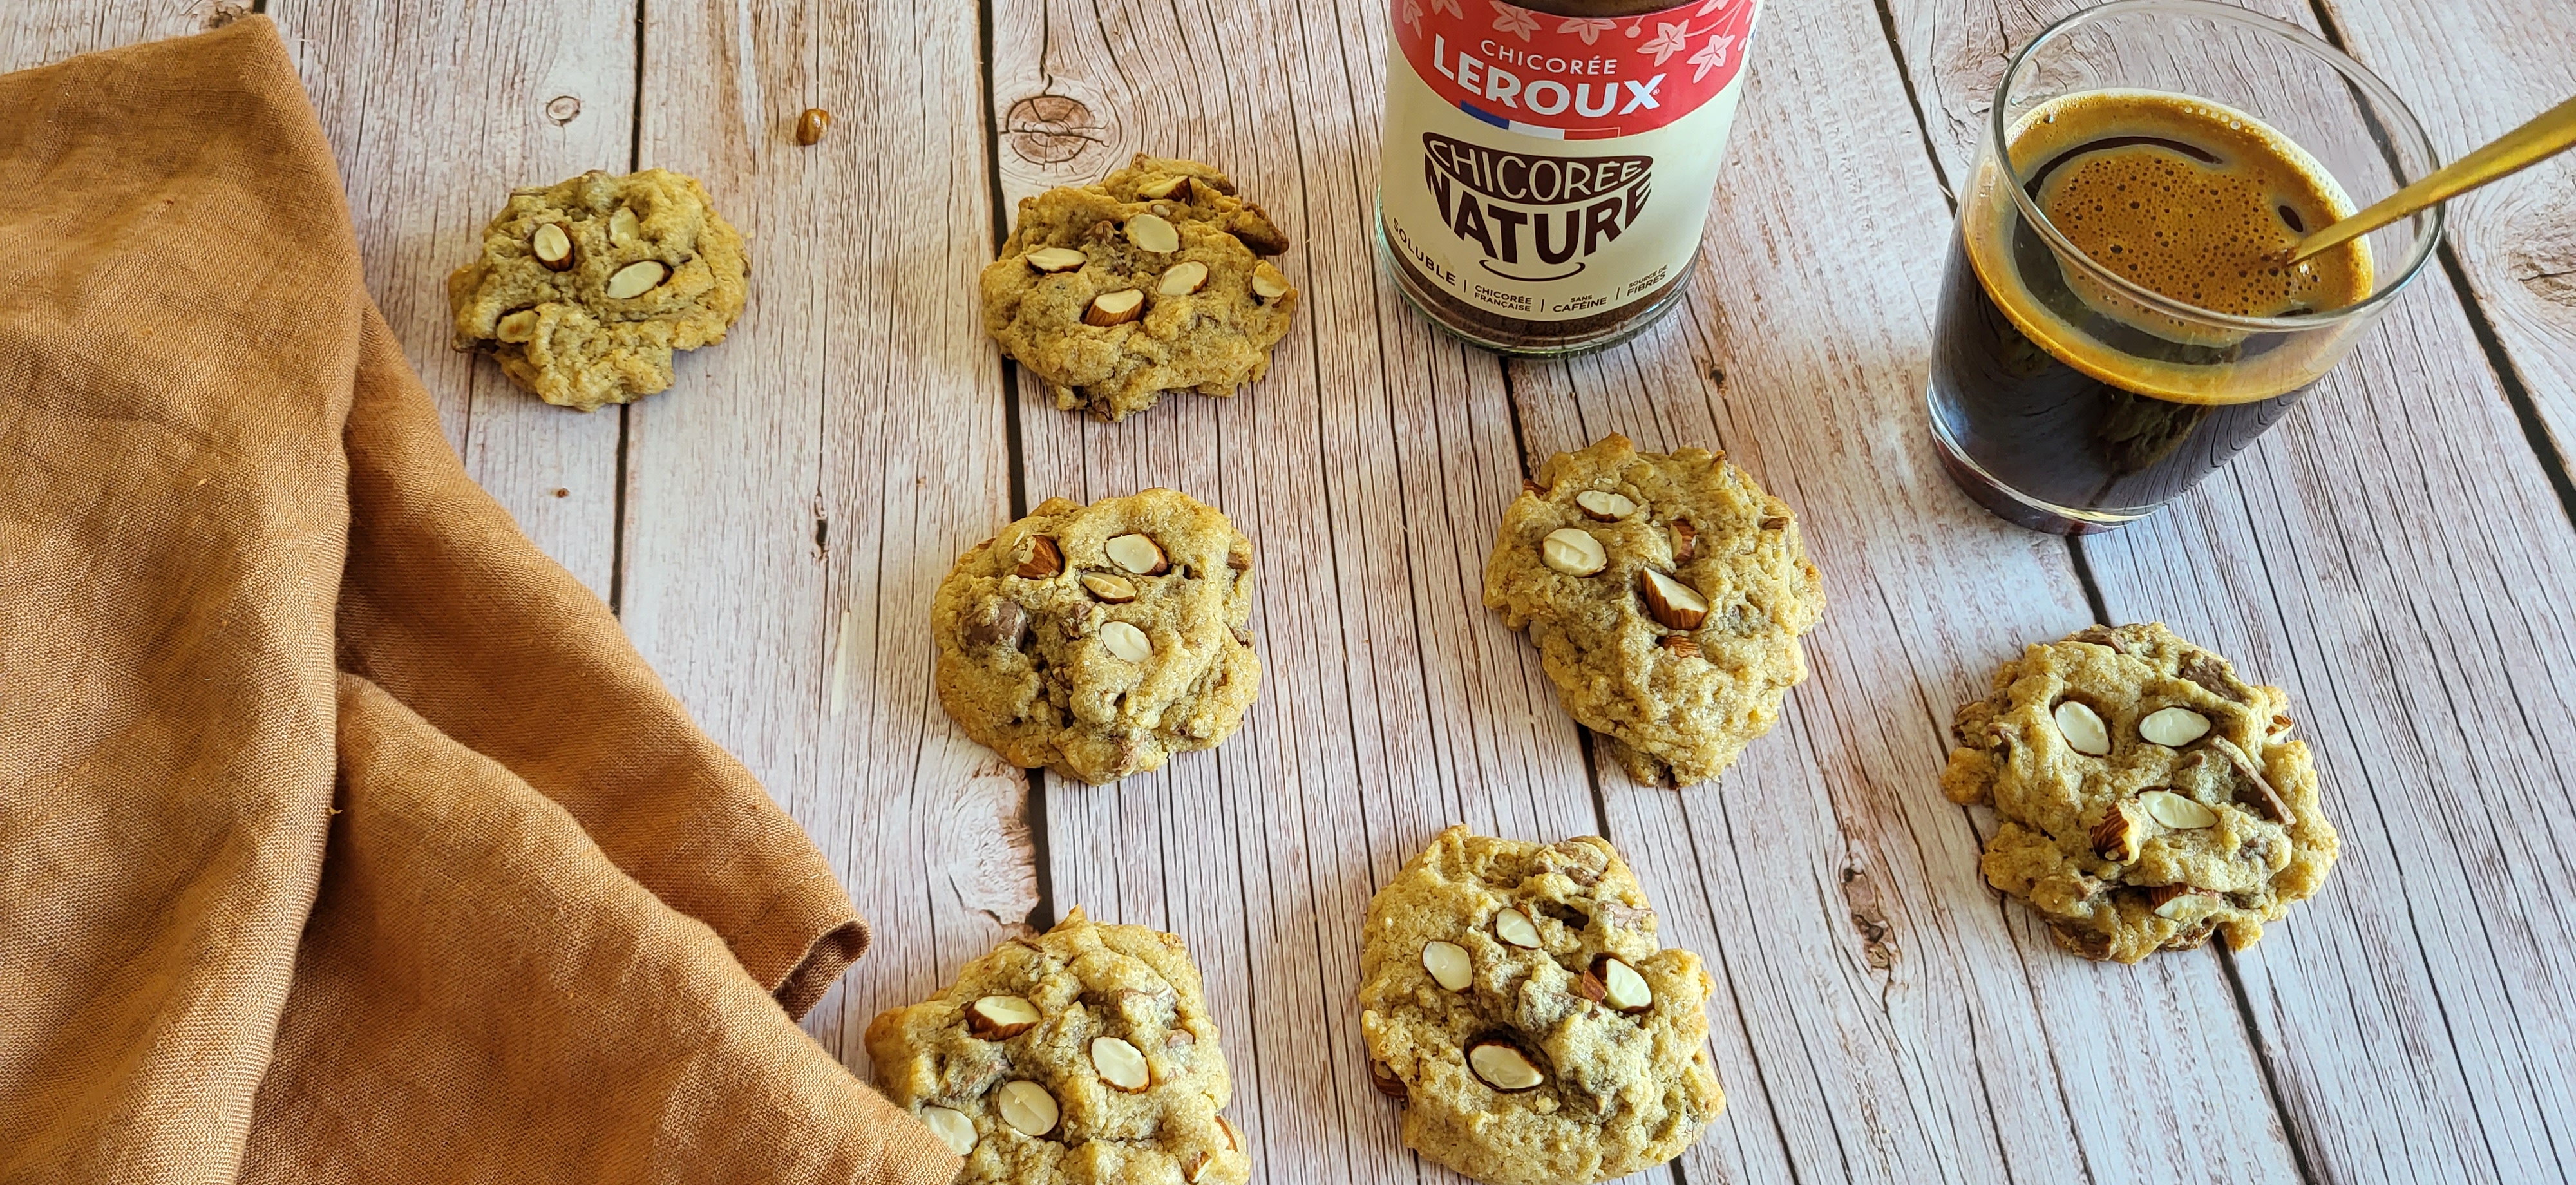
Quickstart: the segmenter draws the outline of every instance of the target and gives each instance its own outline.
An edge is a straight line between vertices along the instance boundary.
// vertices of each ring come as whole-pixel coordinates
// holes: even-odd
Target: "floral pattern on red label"
[[[1559,17],[1498,0],[1392,0],[1395,41],[1416,75],[1444,100],[1480,121],[1533,136],[1555,139],[1598,139],[1639,134],[1673,123],[1718,94],[1740,73],[1752,31],[1758,0],[1699,0],[1656,12],[1617,18]]]

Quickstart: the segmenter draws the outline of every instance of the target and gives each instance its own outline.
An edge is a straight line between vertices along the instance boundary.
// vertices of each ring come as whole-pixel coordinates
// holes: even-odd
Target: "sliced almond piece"
[[[1467,951],[1457,944],[1436,940],[1425,944],[1420,958],[1425,969],[1442,988],[1451,991],[1465,991],[1473,982],[1472,960]]]
[[[2142,738],[2152,743],[2173,748],[2183,747],[2207,734],[2212,726],[2210,719],[2201,713],[2185,707],[2171,706],[2150,713],[2139,722],[2138,729]]]
[[[996,1108],[1004,1122],[1016,1130],[1030,1136],[1042,1136],[1054,1129],[1061,1115],[1055,1099],[1039,1083],[1023,1080],[1015,1080],[1001,1084],[996,1093]]]
[[[1120,577],[1100,574],[1086,574],[1081,579],[1082,586],[1096,598],[1106,603],[1116,604],[1132,602],[1137,596],[1136,590],[1132,583]]]
[[[1114,1089],[1129,1093],[1141,1092],[1151,1085],[1152,1078],[1150,1066],[1143,1054],[1131,1043],[1115,1036],[1101,1036],[1093,1039],[1089,1047],[1090,1058],[1100,1078]]]
[[[1024,998],[1007,995],[988,995],[977,999],[966,1009],[969,1033],[977,1038],[996,1041],[1014,1037],[1034,1027],[1043,1018],[1035,1006]]]
[[[1251,291],[1263,301],[1275,301],[1288,293],[1292,289],[1286,277],[1266,261],[1256,263],[1250,283]]]
[[[1634,501],[1619,493],[1599,490],[1585,490],[1575,496],[1576,505],[1589,517],[1597,521],[1616,521],[1634,513],[1638,507]]]
[[[954,1153],[960,1156],[969,1155],[978,1142],[978,1136],[971,1120],[959,1110],[943,1106],[927,1105],[920,1109],[919,1118]]]
[[[1141,575],[1157,575],[1169,570],[1170,566],[1164,552],[1154,540],[1142,533],[1130,533],[1113,537],[1106,542],[1104,549],[1110,559],[1129,572]]]
[[[630,207],[621,206],[610,215],[608,233],[612,245],[623,246],[632,244],[640,235],[639,219]]]
[[[1188,185],[1190,178],[1186,175],[1177,175],[1146,182],[1138,187],[1137,192],[1143,200],[1159,200],[1171,197]]]
[[[1673,562],[1677,566],[1691,562],[1695,555],[1697,530],[1693,524],[1686,520],[1676,520],[1670,525],[1673,539]]]
[[[2187,911],[2194,897],[2216,895],[2184,883],[2146,887],[2147,903],[2156,916],[2173,920]]]
[[[1099,636],[1104,647],[1117,657],[1132,662],[1144,662],[1152,656],[1153,648],[1149,637],[1138,627],[1124,621],[1109,621],[1100,626]]]
[[[1706,618],[1710,607],[1708,602],[1690,587],[1652,568],[1641,569],[1640,590],[1650,614],[1657,622],[1671,629],[1689,630],[1698,628]]]
[[[621,267],[608,278],[603,288],[604,295],[612,299],[630,299],[640,296],[661,284],[669,275],[669,267],[658,260],[641,260]]]
[[[1199,291],[1207,281],[1209,270],[1205,264],[1197,261],[1185,261],[1163,271],[1157,285],[1157,292],[1162,295],[1171,296],[1183,295]]]
[[[1141,290],[1129,289],[1100,294],[1094,298],[1084,314],[1085,323],[1093,326],[1108,327],[1135,321],[1142,315],[1144,294]]]
[[[2196,800],[2169,790],[2156,789],[2145,791],[2138,795],[2138,802],[2148,815],[2169,828],[2180,830],[2204,829],[2213,826],[2217,820],[2215,813]]]
[[[1382,1062],[1372,1059],[1369,1063],[1369,1073],[1371,1084],[1380,1094],[1401,1101],[1407,1099],[1409,1092],[1403,1081],[1394,1075],[1393,1071]]]
[[[2226,750],[2239,783],[2234,799],[2242,802],[2250,796],[2266,817],[2276,823],[2289,824],[2293,817],[2291,810],[2250,757],[2222,738],[2217,744]]]
[[[2138,841],[2137,830],[2123,806],[2115,803],[2110,811],[2090,830],[2089,839],[2093,850],[2102,859],[2123,864],[2135,861],[2138,855]]]
[[[1637,971],[1623,960],[1606,954],[1596,957],[1590,973],[1602,983],[1604,991],[1598,1002],[1624,1013],[1640,1013],[1650,1009],[1653,999],[1651,987]]]
[[[531,254],[548,270],[560,272],[573,266],[575,251],[573,241],[560,224],[546,223],[535,228],[530,237]]]
[[[1022,578],[1041,579],[1055,576],[1064,569],[1060,549],[1050,537],[1034,536],[1030,540],[1030,555],[1016,566],[1014,574]]]
[[[1552,569],[1571,576],[1583,577],[1599,573],[1607,565],[1607,554],[1604,546],[1587,531],[1569,527],[1552,531],[1541,542],[1542,561]]]
[[[1230,1151],[1241,1152],[1245,1150],[1247,1144],[1238,1129],[1224,1116],[1219,1115],[1216,1120],[1222,1134],[1225,1138]]]
[[[534,339],[540,320],[540,314],[535,309],[524,309],[504,316],[495,325],[495,339],[505,343],[524,343]]]
[[[1676,658],[1691,658],[1700,657],[1702,652],[1700,646],[1694,639],[1682,634],[1667,634],[1660,639],[1659,643],[1666,652]]]
[[[1205,1149],[1195,1153],[1183,1172],[1186,1185],[1200,1185],[1215,1160],[1214,1156]]]
[[[1545,1082],[1545,1076],[1516,1045],[1499,1038],[1485,1038],[1468,1045],[1467,1064],[1478,1079],[1498,1092],[1515,1093],[1532,1089]]]
[[[1079,269],[1087,263],[1087,258],[1081,251],[1071,248],[1050,246],[1031,251],[1024,256],[1024,260],[1029,267],[1042,274],[1055,274]]]
[[[2099,715],[2089,706],[2077,700],[2067,700],[2058,704],[2053,713],[2053,720],[2071,748],[2080,753],[2092,756],[2104,756],[2110,753],[2111,745],[2107,728]]]
[[[1125,236],[1131,244],[1144,251],[1156,253],[1169,253],[1179,250],[1180,238],[1173,224],[1159,215],[1145,213],[1129,218],[1124,225]]]
[[[1530,917],[1520,909],[1506,908],[1496,912],[1493,927],[1497,939],[1509,945],[1529,949],[1537,949],[1541,944],[1540,935]]]

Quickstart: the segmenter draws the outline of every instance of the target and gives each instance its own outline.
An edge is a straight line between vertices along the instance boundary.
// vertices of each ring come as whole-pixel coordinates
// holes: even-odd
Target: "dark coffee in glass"
[[[1953,479],[1990,511],[2024,526],[2064,533],[2106,530],[2147,513],[2196,484],[2271,427],[2343,357],[2394,289],[2378,285],[2370,238],[2358,239],[2293,265],[2285,257],[2301,236],[2350,214],[2356,207],[2334,175],[2298,142],[2243,109],[2176,89],[2113,86],[2026,97],[2006,117],[2009,71],[1993,128],[1962,198],[1935,324],[1928,391],[1932,433]],[[2214,5],[2158,3],[2108,6],[2155,18]],[[2016,58],[2015,73],[2059,31],[2051,30]]]

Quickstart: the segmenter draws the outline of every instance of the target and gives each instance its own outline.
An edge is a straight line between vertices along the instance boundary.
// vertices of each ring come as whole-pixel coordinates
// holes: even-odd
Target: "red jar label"
[[[1618,18],[1560,17],[1496,0],[1397,0],[1394,41],[1417,75],[1439,98],[1478,121],[1542,139],[1594,139],[1631,136],[1661,128],[1690,114],[1723,91],[1740,72],[1757,7],[1756,0],[1699,0],[1657,12]]]

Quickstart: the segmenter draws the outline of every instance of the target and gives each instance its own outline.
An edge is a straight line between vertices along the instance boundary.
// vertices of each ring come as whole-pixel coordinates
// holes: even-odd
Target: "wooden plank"
[[[91,0],[30,0],[0,6],[0,72],[48,64],[75,54],[199,32],[220,25],[248,10],[249,4],[235,0],[153,0],[147,3],[99,4]]]
[[[1981,693],[1995,663],[2091,619],[2061,543],[1997,523],[1950,487],[1927,440],[1921,394],[1949,218],[1875,13],[1844,6],[1770,6],[1751,50],[1752,78],[1688,307],[1632,345],[1564,363],[1516,363],[1512,374],[1533,459],[1616,430],[1653,446],[1720,445],[1800,511],[1832,604],[1807,650],[1814,669],[1774,735],[1754,745],[1721,786],[1670,792],[1632,786],[1613,768],[1601,771],[1613,837],[1661,876],[1700,875],[1700,892],[1669,898],[1678,942],[1714,952],[1738,1012],[1717,1045],[1731,1093],[1767,1104],[1801,1180],[2289,1180],[2298,1177],[2221,965],[2210,955],[2170,955],[2137,969],[2090,964],[2056,950],[2026,910],[1998,904],[1975,870],[1986,814],[1949,806],[1936,789],[1954,706]],[[1706,1140],[1687,1160],[1688,1179],[1778,1179],[1722,1140]]]
[[[2562,888],[2576,871],[2564,737],[2573,726],[2568,676],[2548,660],[2575,634],[2576,537],[2472,333],[2457,293],[2433,271],[2336,373],[2270,436],[2165,514],[2085,547],[2113,617],[2164,620],[2287,689],[2319,760],[2329,809],[2343,835],[2343,860],[2326,890],[2233,962],[2305,1160],[2322,1179],[2472,1181],[2565,1179],[2576,1139],[2576,988],[2555,968],[2576,931]],[[2018,42],[2071,6],[1899,5],[1906,55],[1950,176],[1959,178],[2004,42]],[[2260,5],[2283,19],[2313,22],[2305,4]]]
[[[1306,296],[1268,378],[1230,401],[1180,395],[1119,425],[1093,424],[1061,411],[1025,380],[1019,402],[1025,496],[1093,499],[1158,484],[1188,491],[1224,509],[1260,549],[1255,630],[1266,670],[1263,694],[1237,738],[1111,789],[1050,782],[1046,797],[1054,902],[1106,917],[1170,926],[1187,937],[1207,978],[1237,1079],[1233,1116],[1249,1131],[1269,1181],[1388,1181],[1418,1175],[1395,1136],[1397,1112],[1368,1086],[1355,1008],[1359,921],[1369,895],[1440,828],[1459,820],[1494,834],[1553,838],[1598,830],[1578,745],[1529,649],[1481,608],[1482,570],[1494,523],[1522,480],[1498,365],[1435,335],[1376,279],[1368,236],[1384,17],[1365,5],[1363,29],[1343,32],[1334,13],[1302,14],[1289,4],[1114,8],[1003,0],[994,5],[994,110],[1006,197],[1091,179],[1139,149],[1202,158],[1223,166],[1299,243],[1281,262]],[[1135,68],[1134,62],[1208,62],[1180,86]]]
[[[482,228],[516,186],[550,183],[592,168],[627,171],[633,125],[635,0],[563,0],[552,4],[494,6],[459,0],[381,6],[344,0],[270,0],[267,10],[285,39],[339,161],[371,291],[432,397],[470,475],[508,509],[533,540],[604,598],[609,594],[615,531],[618,411],[586,415],[551,406],[511,384],[495,364],[453,350],[445,276],[480,253]]]
[[[2326,0],[2325,7],[2348,50],[2383,77],[2406,99],[2446,160],[2454,159],[2576,93],[2576,7],[2497,0],[2446,0],[2438,4],[2384,0]],[[2554,439],[2561,458],[2576,456],[2576,158],[2563,157],[2451,202],[2449,233],[2472,296]]]
[[[874,950],[807,1020],[808,1028],[864,1075],[860,1031],[878,1008],[922,998],[1023,922],[1036,899],[1022,775],[956,734],[932,693],[929,599],[954,558],[1006,520],[1008,481],[999,369],[981,336],[973,276],[988,256],[990,217],[976,17],[970,5],[902,9],[856,2],[646,5],[639,163],[697,174],[752,242],[751,304],[726,344],[682,357],[677,386],[631,411],[624,621],[637,644],[712,734],[742,758],[830,855],[877,935]],[[833,112],[831,134],[810,149],[793,144],[793,120],[808,106]]]
[[[479,230],[514,185],[559,178],[592,167],[624,168],[630,140],[634,53],[631,36],[598,37],[597,29],[632,29],[633,0],[585,0],[494,8],[456,0],[384,10],[346,0],[273,0],[270,6],[339,160],[370,288],[432,395],[470,473],[505,505],[538,544],[604,596],[613,552],[617,426],[615,413],[583,418],[545,405],[511,386],[496,368],[450,351],[444,276],[479,250]],[[250,12],[240,0],[155,0],[149,4],[37,3],[0,6],[0,70],[35,65],[87,50],[198,32]]]

